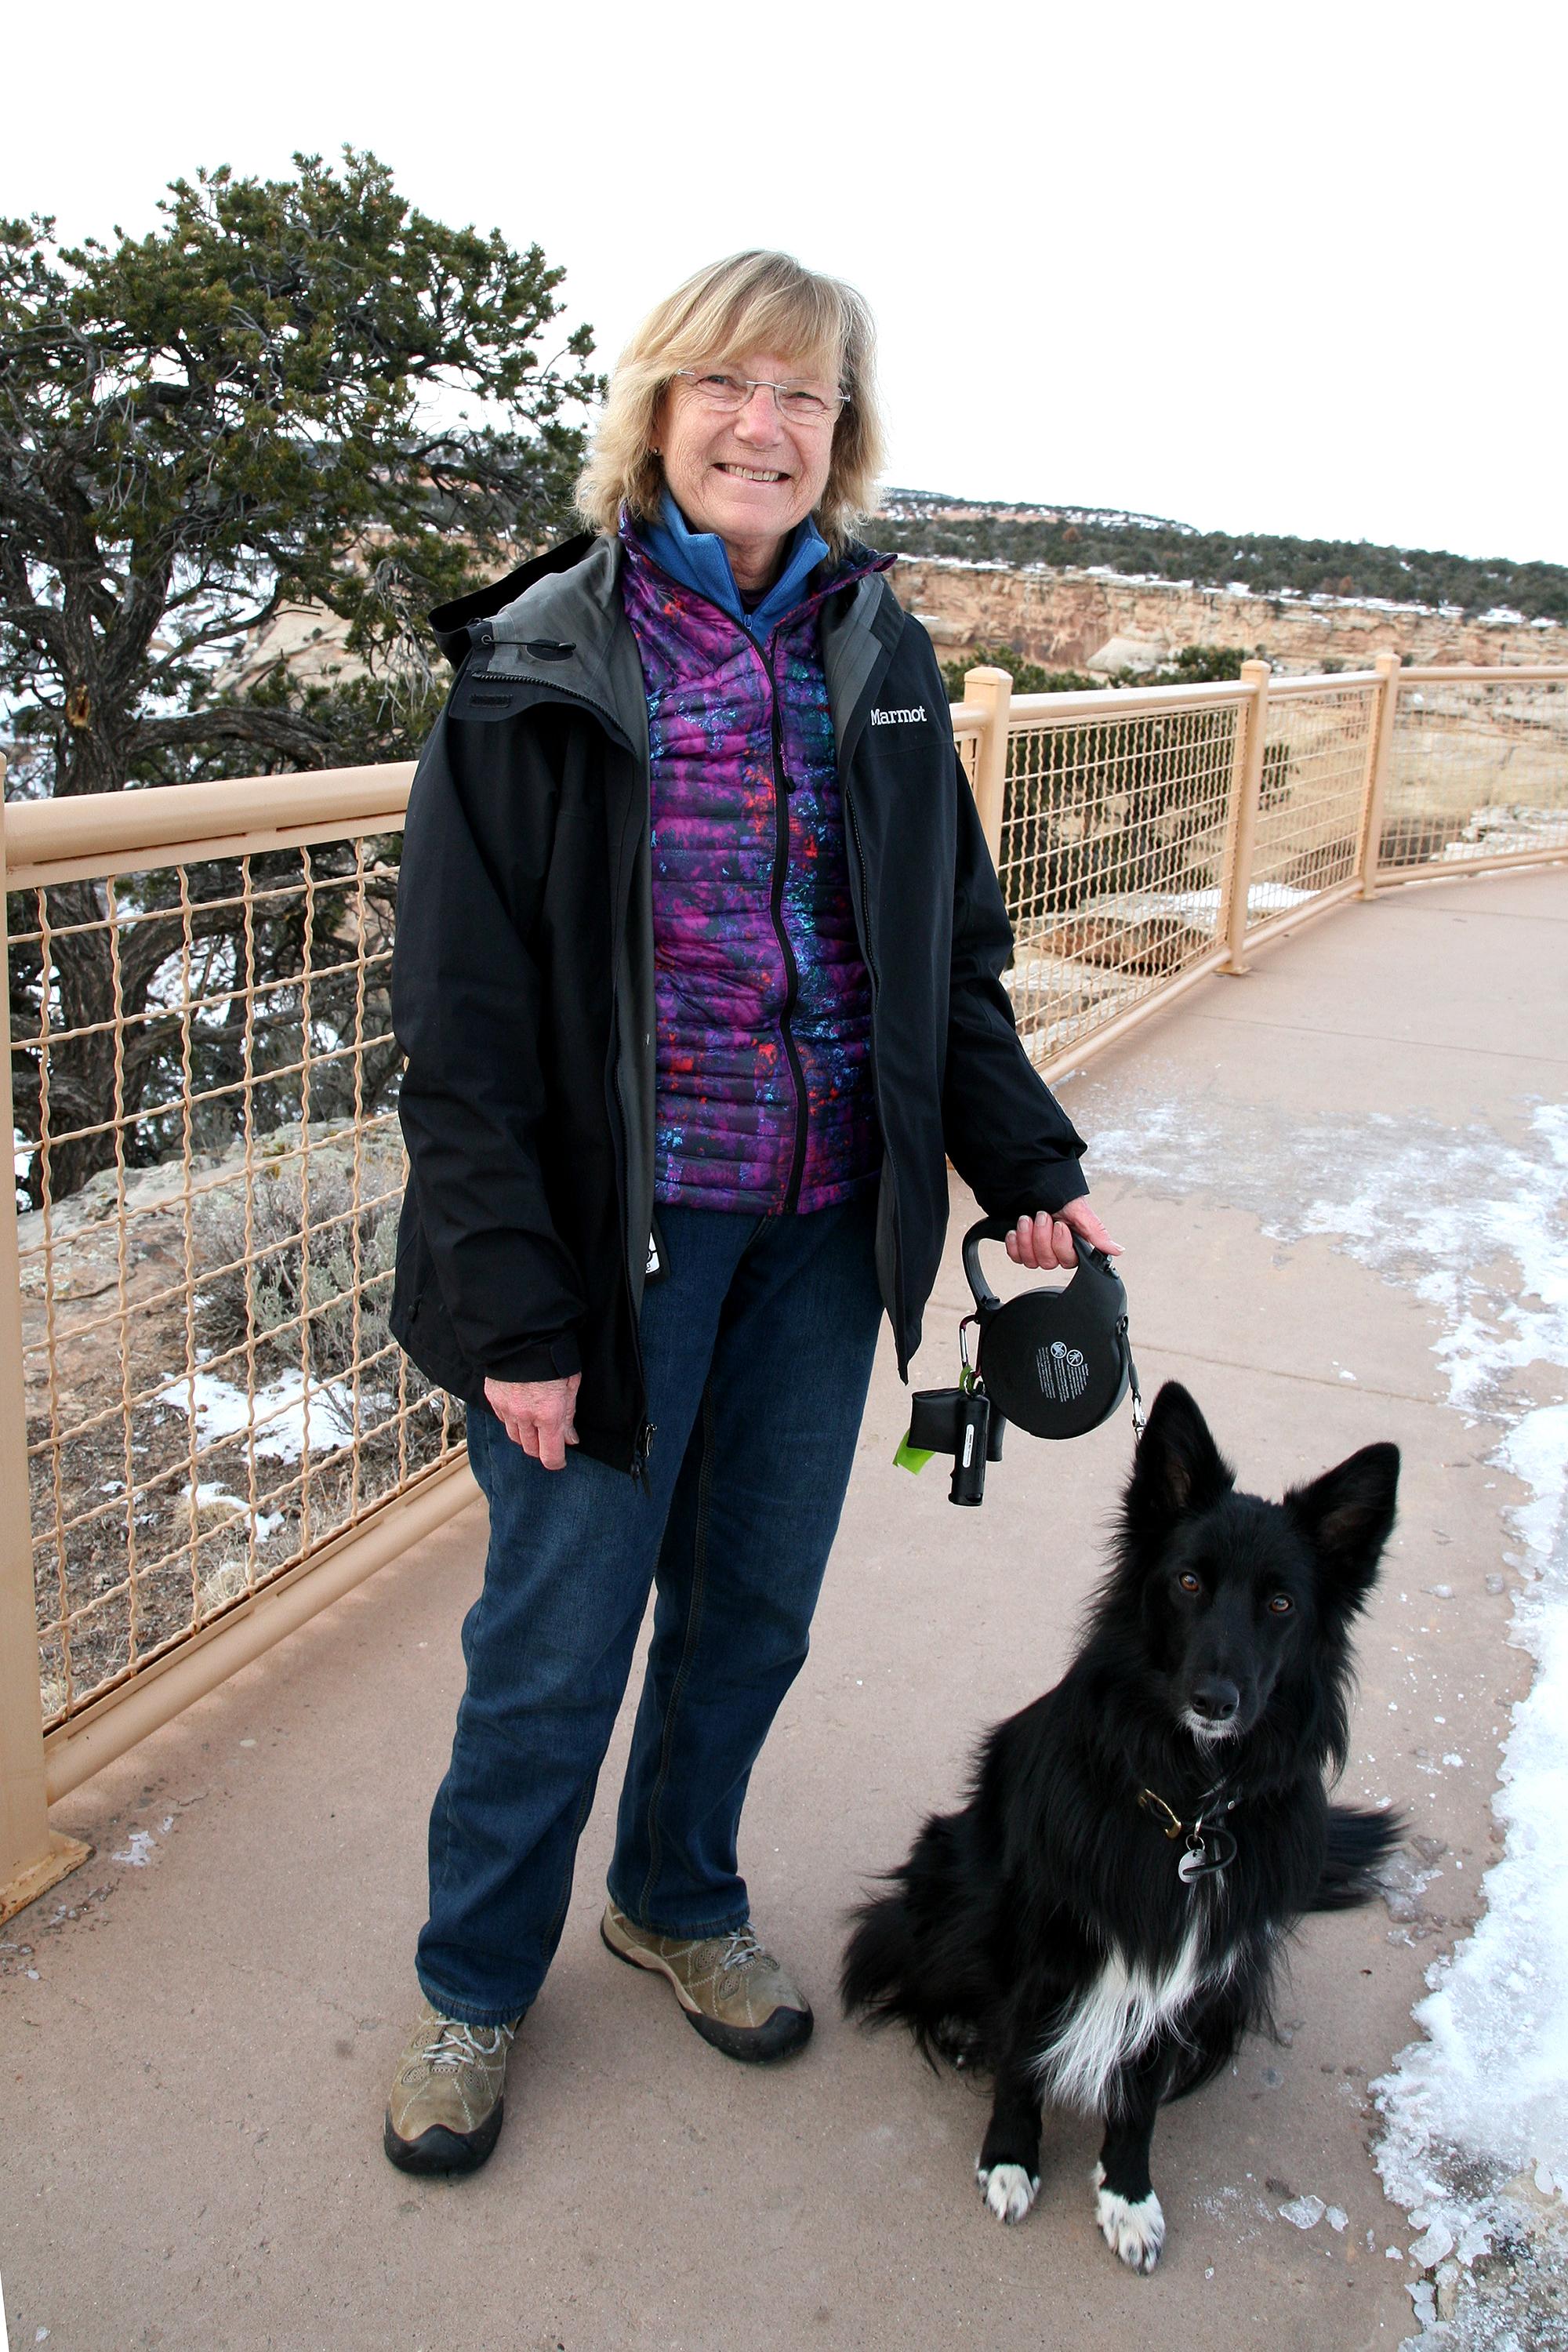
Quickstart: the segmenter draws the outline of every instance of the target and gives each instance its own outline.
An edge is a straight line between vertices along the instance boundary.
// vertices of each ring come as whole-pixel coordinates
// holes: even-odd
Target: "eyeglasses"
[[[747,406],[753,394],[764,388],[772,393],[777,414],[788,423],[803,425],[821,425],[833,420],[847,403],[848,395],[815,385],[755,379],[719,371],[679,370],[674,374],[689,384],[699,401],[716,415],[736,415]]]

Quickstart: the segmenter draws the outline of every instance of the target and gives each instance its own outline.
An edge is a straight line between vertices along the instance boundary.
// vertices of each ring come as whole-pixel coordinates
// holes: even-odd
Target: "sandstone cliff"
[[[1153,667],[1188,644],[1245,646],[1289,673],[1318,671],[1328,663],[1362,669],[1382,650],[1408,654],[1416,664],[1510,665],[1562,661],[1568,665],[1568,632],[1554,625],[1466,620],[1455,612],[1346,599],[1274,598],[1090,572],[967,563],[949,559],[902,557],[890,575],[901,603],[926,621],[943,659],[959,658],[976,645],[1005,644],[1049,668],[1103,669]]]

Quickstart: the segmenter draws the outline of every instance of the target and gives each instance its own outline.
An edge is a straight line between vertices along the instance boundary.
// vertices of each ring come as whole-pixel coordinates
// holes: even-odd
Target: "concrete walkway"
[[[1492,1437],[1446,1402],[1440,1307],[1411,1287],[1409,1266],[1362,1263],[1333,1207],[1444,1165],[1445,1140],[1518,1142],[1533,1100],[1563,1098],[1568,1042],[1542,1025],[1568,950],[1568,877],[1558,871],[1410,890],[1329,917],[1237,982],[1217,980],[1064,1090],[1092,1146],[1096,1200],[1121,1241],[1145,1387],[1177,1374],[1195,1391],[1247,1484],[1269,1493],[1382,1436],[1406,1451],[1401,1532],[1361,1643],[1362,1685],[1348,1789],[1409,1808],[1433,1882],[1377,1911],[1315,1923],[1299,1946],[1279,2044],[1249,2043],[1234,2074],[1164,2118],[1155,2146],[1170,2246],[1152,2281],[1128,2275],[1098,2239],[1086,2178],[1095,2135],[1071,2119],[1048,2125],[1044,2189],[1026,2225],[1005,2231],[981,2210],[971,2171],[985,2110],[973,2089],[838,2022],[831,1995],[844,1912],[863,1875],[898,1858],[921,1810],[952,1798],[974,1734],[1058,1675],[1131,1451],[1126,1417],[1070,1449],[1012,1441],[983,1513],[950,1510],[938,1465],[913,1480],[889,1465],[906,1410],[889,1360],[880,1361],[813,1653],[756,1776],[742,1846],[758,1923],[803,1973],[819,2006],[816,2040],[794,2066],[753,2074],[705,2048],[657,1985],[611,1963],[595,1935],[622,1742],[604,1777],[558,1965],[518,2042],[504,2139],[487,2170],[466,2184],[415,2183],[385,2165],[378,2142],[386,2079],[416,2002],[409,1953],[423,1911],[423,1831],[459,1689],[458,1622],[478,1585],[483,1533],[476,1513],[393,1566],[58,1808],[58,1825],[93,1843],[94,1860],[8,1928],[0,1953],[0,2265],[11,2346],[62,2352],[619,2352],[907,2347],[1394,2347],[1411,2329],[1409,2229],[1372,2169],[1370,2084],[1407,2041],[1426,1965],[1464,1927],[1490,1846],[1497,1746],[1525,1668],[1508,1641],[1507,1479],[1484,1461]],[[917,1376],[950,1379],[963,1281],[951,1246]],[[1302,2197],[1342,2210],[1346,2226],[1294,2227],[1279,2210]]]

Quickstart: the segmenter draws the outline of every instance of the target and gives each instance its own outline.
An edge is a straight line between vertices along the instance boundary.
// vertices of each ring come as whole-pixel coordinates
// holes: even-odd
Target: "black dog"
[[[1105,2117],[1105,2137],[1094,2178],[1106,2242],[1135,2271],[1153,2269],[1165,2232],[1148,2164],[1157,2107],[1210,2080],[1268,2012],[1269,1984],[1281,1942],[1305,1913],[1363,1904],[1400,1832],[1394,1817],[1329,1803],[1324,1774],[1345,1761],[1351,1623],[1368,1598],[1394,1519],[1399,1454],[1393,1444],[1373,1444],[1278,1504],[1238,1492],[1192,1396],[1169,1382],[1156,1399],[1125,1496],[1114,1565],[1095,1601],[1076,1659],[1058,1686],[993,1731],[982,1746],[965,1808],[929,1819],[889,1893],[859,1910],[841,1978],[846,2011],[909,2025],[926,2054],[991,2071],[995,2100],[976,2169],[987,2207],[1005,2222],[1022,2220],[1037,2192],[1042,2097]]]

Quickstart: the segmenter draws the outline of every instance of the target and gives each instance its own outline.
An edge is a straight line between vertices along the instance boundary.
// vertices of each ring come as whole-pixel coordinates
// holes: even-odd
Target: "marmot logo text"
[[[871,726],[921,723],[926,720],[926,710],[924,705],[913,708],[873,709],[869,715]]]

